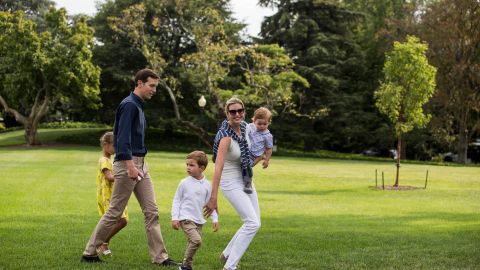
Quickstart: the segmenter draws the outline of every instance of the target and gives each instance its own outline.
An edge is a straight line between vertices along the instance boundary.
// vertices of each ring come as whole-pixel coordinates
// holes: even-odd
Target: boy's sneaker
[[[153,263],[156,264],[160,266],[173,266],[178,267],[179,264],[173,260],[169,258],[168,258],[161,263],[155,263],[157,262]]]
[[[103,261],[97,256],[85,256],[83,255],[80,261],[86,263],[103,263]]]
[[[183,265],[183,264],[179,266],[179,270],[192,270],[192,267],[187,265]]]

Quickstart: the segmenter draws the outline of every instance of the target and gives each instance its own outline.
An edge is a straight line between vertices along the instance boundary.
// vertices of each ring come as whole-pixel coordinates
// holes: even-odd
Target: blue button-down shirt
[[[131,160],[133,155],[141,157],[146,156],[147,150],[144,142],[146,122],[144,114],[144,101],[132,92],[129,96],[124,99],[119,105],[116,112],[114,128],[114,145],[116,153],[115,157],[115,161],[122,160]]]

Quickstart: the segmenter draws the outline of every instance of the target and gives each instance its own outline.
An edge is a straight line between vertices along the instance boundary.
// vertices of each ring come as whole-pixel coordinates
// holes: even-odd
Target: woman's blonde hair
[[[228,115],[228,109],[230,105],[235,104],[241,104],[243,109],[245,109],[244,103],[240,99],[236,97],[233,97],[231,98],[226,101],[224,109],[225,115]]]
[[[107,144],[113,144],[113,136],[114,138],[113,132],[107,132],[103,134],[100,139],[100,146],[102,147]]]

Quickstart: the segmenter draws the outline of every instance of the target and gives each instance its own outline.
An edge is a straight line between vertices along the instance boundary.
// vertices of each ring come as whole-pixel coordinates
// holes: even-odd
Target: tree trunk
[[[190,129],[195,132],[200,139],[210,148],[214,145],[212,145],[213,140],[204,129],[198,126],[194,123],[189,121],[182,120],[176,99],[172,89],[162,80],[160,82],[162,85],[167,91],[172,102],[173,107],[176,119],[182,125]]]
[[[465,164],[467,160],[468,140],[468,131],[466,127],[466,124],[462,123],[461,124],[458,136],[457,152],[458,154],[458,162],[461,163]]]
[[[32,106],[29,116],[25,116],[20,113],[16,110],[12,108],[10,108],[4,98],[0,94],[0,103],[4,108],[6,112],[13,114],[17,122],[23,124],[25,131],[24,137],[28,145],[39,145],[40,143],[37,134],[38,125],[41,119],[47,114],[49,105],[55,103],[57,99],[52,99],[47,95],[43,96],[43,101],[41,101],[41,91],[38,92],[33,105]],[[48,85],[44,88],[48,89]],[[46,89],[44,92],[48,92]]]
[[[397,187],[399,186],[399,172],[400,168],[401,152],[401,134],[396,138],[398,139],[397,146],[397,153],[396,168],[397,166],[396,174],[396,178],[394,186]]]
[[[178,121],[184,126],[188,127],[189,128],[196,133],[198,137],[202,140],[202,142],[210,148],[214,147],[213,146],[213,138],[210,136],[208,134],[204,129],[198,126],[192,122],[183,120]]]
[[[38,145],[41,143],[40,142],[37,135],[37,126],[33,124],[33,120],[28,118],[26,123],[24,124],[25,132],[25,139],[28,145]]]

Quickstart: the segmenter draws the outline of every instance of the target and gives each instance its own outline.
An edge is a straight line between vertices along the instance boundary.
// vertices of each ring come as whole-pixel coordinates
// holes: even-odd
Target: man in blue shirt
[[[145,218],[145,228],[147,236],[150,255],[153,263],[164,266],[174,266],[178,267],[177,263],[169,258],[162,237],[158,220],[158,209],[155,199],[153,187],[145,157],[148,152],[144,143],[146,123],[144,113],[144,103],[154,95],[159,81],[159,76],[149,69],[143,69],[138,72],[135,77],[136,86],[133,92],[121,102],[117,109],[114,128],[114,143],[116,154],[113,169],[115,182],[110,205],[108,210],[98,223],[83,253],[81,262],[102,262],[99,257],[98,247],[102,245],[125,209],[132,192],[134,193],[140,205]]]

